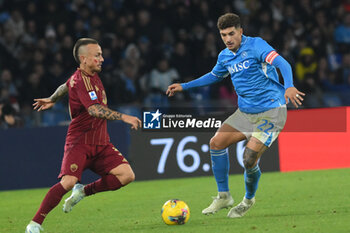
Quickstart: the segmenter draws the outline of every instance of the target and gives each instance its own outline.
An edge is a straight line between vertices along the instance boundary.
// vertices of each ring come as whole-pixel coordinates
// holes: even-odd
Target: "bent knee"
[[[221,150],[226,148],[226,147],[218,138],[214,136],[214,138],[213,136],[210,140],[209,146],[210,144],[210,149],[217,150]]]
[[[129,183],[133,182],[135,179],[135,175],[133,171],[128,175],[128,179]]]
[[[78,180],[78,178],[73,176],[65,175],[67,176],[63,176],[60,182],[62,185],[64,189],[68,191],[72,189],[77,182]]]
[[[247,159],[243,159],[244,168],[246,169],[250,169],[254,167],[256,163],[256,161],[251,160]]]
[[[246,148],[244,152],[243,159],[244,168],[249,169],[253,168],[256,164],[258,160],[258,152],[256,152],[247,147]]]
[[[126,185],[134,181],[135,179],[135,175],[133,171],[131,171],[127,173],[122,175],[123,176],[118,177],[119,181],[120,179],[121,184],[125,186]]]

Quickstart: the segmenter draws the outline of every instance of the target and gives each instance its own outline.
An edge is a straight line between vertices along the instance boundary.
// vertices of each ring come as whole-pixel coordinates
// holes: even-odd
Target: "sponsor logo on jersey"
[[[236,73],[249,68],[250,66],[249,62],[250,62],[249,60],[245,60],[245,61],[235,64],[232,65],[228,67],[228,69],[231,74]]]

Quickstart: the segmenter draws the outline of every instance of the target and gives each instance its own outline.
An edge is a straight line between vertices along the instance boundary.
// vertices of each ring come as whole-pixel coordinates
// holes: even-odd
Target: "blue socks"
[[[256,166],[250,169],[246,169],[244,173],[244,177],[245,183],[246,192],[245,197],[248,199],[252,199],[255,195],[255,193],[258,187],[258,184],[261,174],[260,168],[257,164]]]
[[[227,151],[227,149],[217,150],[210,149],[211,158],[212,164],[212,168],[219,192],[228,192],[229,190],[228,184],[229,166],[229,159]]]
[[[229,170],[229,159],[227,149],[217,150],[210,149],[211,158],[212,164],[212,168],[217,185],[218,189],[218,192],[228,192],[229,190],[228,182]],[[258,187],[258,183],[261,175],[260,167],[257,165],[250,169],[245,169],[244,176],[246,193],[245,196],[247,199],[251,199],[254,197]]]

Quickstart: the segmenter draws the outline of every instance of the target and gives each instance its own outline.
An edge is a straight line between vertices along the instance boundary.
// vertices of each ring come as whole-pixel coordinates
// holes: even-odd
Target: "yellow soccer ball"
[[[184,224],[189,220],[190,216],[190,210],[187,204],[183,201],[176,199],[171,199],[173,200],[168,200],[163,206],[161,211],[161,215],[164,222],[168,225],[180,225]]]

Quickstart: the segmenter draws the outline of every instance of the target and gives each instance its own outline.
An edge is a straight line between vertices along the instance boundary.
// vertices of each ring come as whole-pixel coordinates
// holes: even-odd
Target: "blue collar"
[[[235,55],[236,55],[243,45],[247,42],[248,38],[242,34],[242,38],[241,43],[237,51],[236,52],[232,52],[230,49],[229,51]]]
[[[248,38],[242,34],[242,38],[241,45],[245,44]]]

